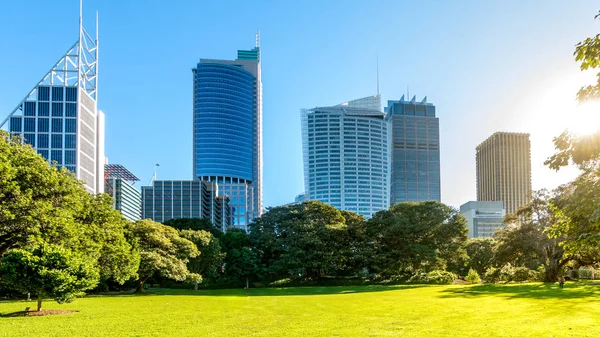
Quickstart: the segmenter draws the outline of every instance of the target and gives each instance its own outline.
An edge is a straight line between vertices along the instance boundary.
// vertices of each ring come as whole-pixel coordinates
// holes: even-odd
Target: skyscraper
[[[218,183],[222,194],[230,197],[233,210],[234,226],[246,229],[250,221],[262,214],[262,90],[259,43],[257,34],[256,47],[251,50],[238,50],[237,60],[222,60],[202,59],[193,70],[194,121],[193,142],[193,178]]]
[[[388,124],[382,111],[380,96],[376,95],[330,107],[320,107],[301,111],[305,186],[305,199],[322,201],[339,209],[355,212],[368,218],[375,212],[389,207],[388,134]]]
[[[14,135],[19,135],[50,163],[55,163],[59,167],[65,167],[75,173],[77,178],[84,181],[86,190],[91,193],[101,193],[104,189],[103,173],[104,165],[104,113],[97,108],[98,70],[98,34],[93,39],[83,28],[80,15],[78,39],[41,79],[0,125],[2,127],[8,126],[8,131]]]
[[[477,194],[477,201],[503,201],[507,214],[515,213],[522,206],[528,204],[531,200],[532,187],[531,182],[531,166],[529,134],[522,133],[497,132],[476,147]]]
[[[390,123],[391,133],[391,183],[390,204],[407,201],[414,201],[441,200],[439,120],[436,116],[435,106],[427,101],[427,96],[421,102],[417,102],[415,96],[408,102],[403,97],[397,101],[388,101],[388,105],[385,110],[387,114],[386,118]]]

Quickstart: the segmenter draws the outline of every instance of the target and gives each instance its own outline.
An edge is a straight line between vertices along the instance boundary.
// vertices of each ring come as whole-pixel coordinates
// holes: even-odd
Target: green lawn
[[[492,286],[483,285],[467,286],[376,286],[299,288],[236,290],[184,291],[156,292],[140,296],[128,295],[79,298],[74,303],[61,305],[49,301],[45,303],[45,309],[67,309],[80,311],[69,315],[34,317],[7,317],[6,314],[35,306],[34,302],[0,302],[0,336],[272,336],[522,336],[600,336],[600,286],[567,284],[562,291],[555,285],[531,284]]]

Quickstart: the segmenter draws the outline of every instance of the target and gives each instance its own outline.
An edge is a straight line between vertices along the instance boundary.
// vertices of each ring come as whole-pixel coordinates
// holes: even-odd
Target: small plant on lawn
[[[480,283],[481,279],[479,275],[475,270],[471,268],[465,278],[465,280],[469,282],[470,283]]]

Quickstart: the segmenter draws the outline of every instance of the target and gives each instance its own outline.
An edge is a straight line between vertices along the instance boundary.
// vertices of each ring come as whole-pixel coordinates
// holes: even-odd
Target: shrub
[[[409,279],[408,283],[425,284],[452,284],[458,277],[453,273],[441,270],[435,270],[428,273],[419,273],[415,275]]]
[[[480,283],[481,279],[479,275],[476,271],[471,268],[468,273],[464,280],[468,281],[470,283]]]
[[[489,283],[496,283],[505,280],[504,275],[502,273],[501,269],[496,268],[492,267],[489,267],[484,274],[484,280]]]

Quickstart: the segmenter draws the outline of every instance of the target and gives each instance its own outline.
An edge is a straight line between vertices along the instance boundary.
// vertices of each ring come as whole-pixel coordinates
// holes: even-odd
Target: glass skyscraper
[[[388,101],[388,105],[385,110],[387,114],[386,119],[390,122],[391,132],[390,150],[391,156],[391,183],[390,204],[407,201],[425,201],[430,200],[441,201],[439,120],[436,116],[434,104],[428,103],[426,96],[421,102],[417,102],[414,96],[412,100],[406,101],[403,96],[399,101]]]
[[[342,210],[355,212],[369,218],[374,212],[389,208],[389,183],[388,124],[382,111],[380,96],[376,95],[330,107],[320,107],[301,111],[305,186],[305,199],[321,201]]]
[[[79,180],[84,180],[86,190],[91,193],[100,193],[104,191],[104,114],[97,107],[98,61],[98,37],[93,38],[83,29],[80,17],[79,34],[78,39],[33,88],[0,125],[2,128],[7,127],[10,134],[22,136],[24,141],[36,149],[39,154],[58,167],[64,167],[74,172]]]
[[[218,183],[222,194],[230,197],[233,213],[233,224],[239,228],[246,229],[250,221],[262,214],[262,93],[260,55],[257,37],[257,46],[251,50],[238,50],[237,60],[222,60],[202,59],[193,70],[194,121],[193,142],[193,169],[194,179]]]
[[[104,169],[105,171],[105,192],[114,199],[113,207],[120,212],[124,218],[134,222],[141,219],[141,193],[133,186],[139,179],[130,171],[122,165],[118,164],[106,164]]]

